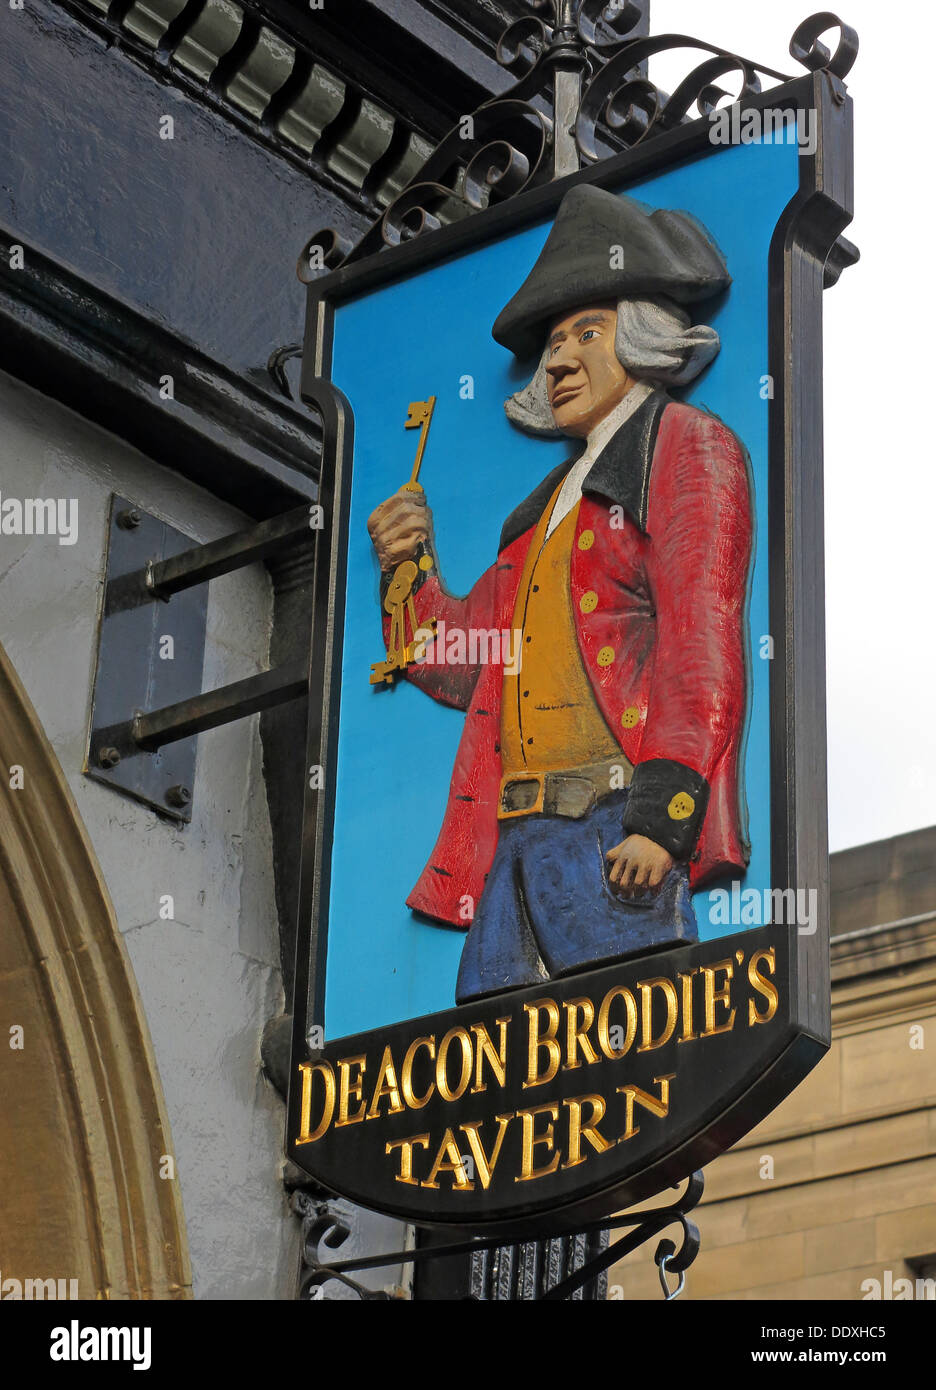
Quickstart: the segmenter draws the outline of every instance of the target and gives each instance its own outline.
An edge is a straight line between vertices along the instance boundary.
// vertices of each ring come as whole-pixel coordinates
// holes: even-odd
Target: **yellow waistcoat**
[[[544,772],[578,767],[620,755],[620,747],[611,734],[597,704],[579,652],[571,601],[569,574],[572,542],[580,503],[575,505],[546,540],[548,524],[561,484],[539,521],[530,545],[520,581],[513,618],[513,630],[520,633],[520,669],[516,675],[504,673],[501,724],[501,753],[503,773]]]

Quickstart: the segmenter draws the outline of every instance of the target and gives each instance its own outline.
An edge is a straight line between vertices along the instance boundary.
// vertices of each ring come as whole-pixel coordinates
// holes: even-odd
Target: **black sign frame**
[[[335,772],[353,428],[351,405],[330,379],[334,307],[352,295],[554,213],[565,191],[581,181],[618,189],[711,148],[709,120],[695,120],[586,170],[327,274],[309,286],[301,396],[323,419],[321,498],[328,523],[318,538],[306,766],[323,768],[323,787],[306,789],[301,861],[293,1051],[287,1119],[287,1155],[317,1181],[364,1205],[416,1222],[526,1239],[561,1232],[657,1193],[724,1151],[767,1115],[815,1065],[830,1045],[829,910],[826,781],[822,440],[822,291],[838,274],[836,241],[852,217],[852,104],[841,81],[829,72],[816,72],[743,99],[741,109],[808,110],[816,112],[817,148],[799,153],[799,189],[774,230],[768,265],[768,365],[775,387],[769,406],[769,575],[771,630],[775,645],[770,675],[771,845],[774,883],[818,893],[817,929],[810,935],[790,926],[766,927],[610,968],[660,976],[705,948],[711,960],[774,946],[780,1004],[768,1046],[753,1047],[726,1087],[705,1095],[689,1126],[672,1130],[672,1142],[609,1186],[571,1179],[547,1201],[525,1183],[506,1205],[476,1201],[470,1220],[462,1217],[441,1188],[416,1198],[405,1183],[387,1181],[375,1172],[366,1145],[346,1146],[340,1159],[315,1145],[298,1144],[302,1091],[300,1066],[336,1055],[336,1046],[309,1047],[312,1029],[323,1020],[330,852],[335,810]],[[435,1031],[499,1017],[539,994],[561,998],[599,988],[606,969],[455,1009],[379,1032],[388,1040],[401,1028]],[[360,1051],[369,1035],[339,1040],[342,1057]]]

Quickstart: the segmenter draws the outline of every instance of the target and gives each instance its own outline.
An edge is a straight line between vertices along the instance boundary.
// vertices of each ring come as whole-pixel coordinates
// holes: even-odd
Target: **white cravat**
[[[581,498],[584,480],[596,459],[618,429],[636,410],[653,391],[653,384],[638,381],[624,397],[594,428],[588,435],[584,452],[576,461],[566,476],[550,517],[546,534],[546,540]]]

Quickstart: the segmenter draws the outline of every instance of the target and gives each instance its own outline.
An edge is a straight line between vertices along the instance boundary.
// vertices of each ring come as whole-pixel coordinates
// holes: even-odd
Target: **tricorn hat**
[[[632,199],[584,184],[571,189],[562,199],[552,229],[531,273],[496,319],[492,332],[495,340],[521,358],[542,352],[544,330],[559,314],[596,301],[663,295],[681,304],[700,300],[724,290],[732,281],[723,258],[705,231],[686,213],[667,210],[650,211]]]

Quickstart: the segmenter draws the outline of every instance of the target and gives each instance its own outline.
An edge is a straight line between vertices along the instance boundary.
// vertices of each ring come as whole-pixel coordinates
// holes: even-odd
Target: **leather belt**
[[[621,751],[616,757],[575,768],[558,771],[511,773],[502,778],[499,792],[497,816],[499,820],[534,814],[556,815],[576,819],[581,818],[594,808],[602,797],[629,785],[635,768]],[[617,774],[617,785],[612,786],[611,780]]]

